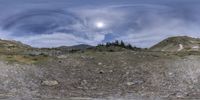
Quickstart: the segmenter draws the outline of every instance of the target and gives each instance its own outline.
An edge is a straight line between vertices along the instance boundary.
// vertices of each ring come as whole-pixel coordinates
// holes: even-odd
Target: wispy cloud
[[[199,14],[196,6],[192,7],[183,5],[185,6],[176,7],[172,4],[168,4],[136,3],[131,3],[129,4],[115,4],[88,6],[80,6],[66,7],[62,6],[61,8],[55,7],[56,8],[51,8],[47,6],[43,8],[39,6],[38,9],[32,8],[25,11],[19,11],[15,13],[10,14],[1,21],[0,26],[2,31],[0,35],[1,38],[18,40],[30,45],[38,47],[51,47],[65,45],[73,45],[83,43],[94,45],[105,41],[118,39],[126,41],[138,46],[145,47],[149,47],[160,41],[165,38],[171,36],[183,35],[187,35],[195,37],[200,37],[200,31],[199,27],[200,23],[200,19],[197,17]],[[99,21],[103,22],[106,26],[102,29],[98,29],[94,24]]]

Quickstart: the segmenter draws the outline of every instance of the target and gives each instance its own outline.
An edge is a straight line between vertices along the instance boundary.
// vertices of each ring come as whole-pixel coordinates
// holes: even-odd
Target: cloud
[[[75,35],[63,33],[55,33],[51,34],[45,34],[29,36],[16,37],[7,35],[6,37],[5,34],[0,34],[1,37],[5,37],[3,39],[15,40],[20,41],[23,43],[30,45],[34,47],[51,47],[66,46],[70,46],[80,44],[87,44],[96,45],[104,39],[104,35],[97,35],[91,40],[80,37],[75,36]]]
[[[107,29],[103,30],[98,29],[91,24],[94,24],[96,19],[93,19],[97,17],[94,17],[90,16],[90,18],[87,18],[82,15],[77,15],[74,11],[73,13],[68,11],[58,10],[30,10],[28,11],[19,13],[9,17],[4,21],[1,24],[1,28],[4,32],[5,33],[10,33],[8,34],[2,34],[1,38],[12,39],[17,40],[30,45],[38,47],[47,46],[51,47],[55,46],[68,45],[74,45],[80,43],[84,43],[93,45],[96,44],[101,43],[101,41],[103,41],[106,34],[110,32]],[[65,39],[64,39],[60,37],[65,37]]]
[[[196,23],[189,23],[184,20],[182,20],[174,18],[169,18],[167,17],[160,19],[159,15],[155,23],[156,24],[151,24],[150,27],[146,28],[143,29],[137,32],[134,32],[136,31],[130,29],[127,33],[129,35],[123,36],[122,36],[116,39],[123,40],[124,40],[128,42],[136,45],[142,47],[150,47],[155,44],[168,37],[175,36],[185,36],[200,37],[200,30],[198,27],[200,26]]]
[[[126,22],[130,22],[124,26],[128,26],[127,30],[123,30],[123,34],[120,34],[118,38],[114,38],[118,40],[123,40],[137,46],[142,47],[150,47],[155,44],[168,37],[173,36],[181,36],[185,35],[195,37],[200,37],[200,31],[199,27],[198,18],[194,21],[192,18],[197,15],[195,14],[197,13],[185,12],[185,13],[188,17],[187,13],[190,13],[189,18],[181,14],[183,13],[176,10],[178,9],[169,6],[169,7],[156,6],[152,8],[147,7],[143,7],[138,9],[134,9],[135,7],[128,6],[128,8],[127,9],[132,9],[130,13],[129,10],[126,10],[128,14]],[[159,9],[156,7],[160,7],[163,9]]]
[[[199,33],[200,29],[198,28],[200,24],[200,20],[195,16],[198,16],[197,10],[192,11],[193,7],[184,7],[183,6],[184,10],[173,6],[168,5],[150,4],[122,4],[118,5],[111,5],[92,7],[75,7],[63,9],[38,9],[23,11],[16,14],[10,15],[5,20],[1,22],[1,30],[7,34],[0,34],[1,37],[4,38],[18,40],[36,47],[40,47],[47,46],[51,47],[65,45],[73,45],[83,43],[94,45],[103,42],[116,40],[116,39],[125,41],[141,47],[149,47],[160,41],[165,38],[170,36],[183,35],[187,35],[195,37],[200,37]],[[105,28],[101,29],[96,28],[94,24],[99,21],[104,22],[106,26]]]

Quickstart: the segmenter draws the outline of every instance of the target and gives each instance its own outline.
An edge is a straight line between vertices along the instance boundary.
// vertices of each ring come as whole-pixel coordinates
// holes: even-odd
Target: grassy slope
[[[16,62],[28,64],[36,63],[41,61],[45,61],[48,57],[45,55],[34,55],[26,53],[29,51],[35,50],[37,50],[27,45],[25,45],[19,42],[14,41],[0,40],[0,59],[5,60],[11,63],[14,62]]]

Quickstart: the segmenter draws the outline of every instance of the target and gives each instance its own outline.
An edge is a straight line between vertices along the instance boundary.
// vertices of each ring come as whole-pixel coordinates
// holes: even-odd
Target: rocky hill
[[[200,49],[200,39],[198,38],[194,38],[186,36],[179,36],[175,37],[170,37],[162,41],[154,46],[150,48],[150,50],[155,51],[168,51],[172,52],[187,51],[199,51]]]
[[[16,41],[2,40],[0,40],[0,53],[4,52],[2,53],[11,52],[9,53],[13,52],[17,52],[25,50],[29,48],[31,48],[31,46],[23,44],[23,43]]]

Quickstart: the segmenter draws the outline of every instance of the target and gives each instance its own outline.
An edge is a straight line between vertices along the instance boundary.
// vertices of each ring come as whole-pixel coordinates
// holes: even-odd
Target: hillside
[[[78,44],[80,45],[69,46],[65,46],[57,47],[56,49],[66,50],[70,50],[75,49],[82,50],[93,47],[93,46],[85,44]]]
[[[170,37],[164,40],[150,48],[150,50],[155,51],[168,51],[173,52],[177,51],[175,52],[184,51],[199,51],[200,49],[200,39],[196,38],[194,38],[186,36],[178,36],[176,37]]]
[[[0,53],[13,52],[19,52],[25,50],[29,48],[31,48],[31,47],[20,42],[16,41],[2,40],[0,40]]]

